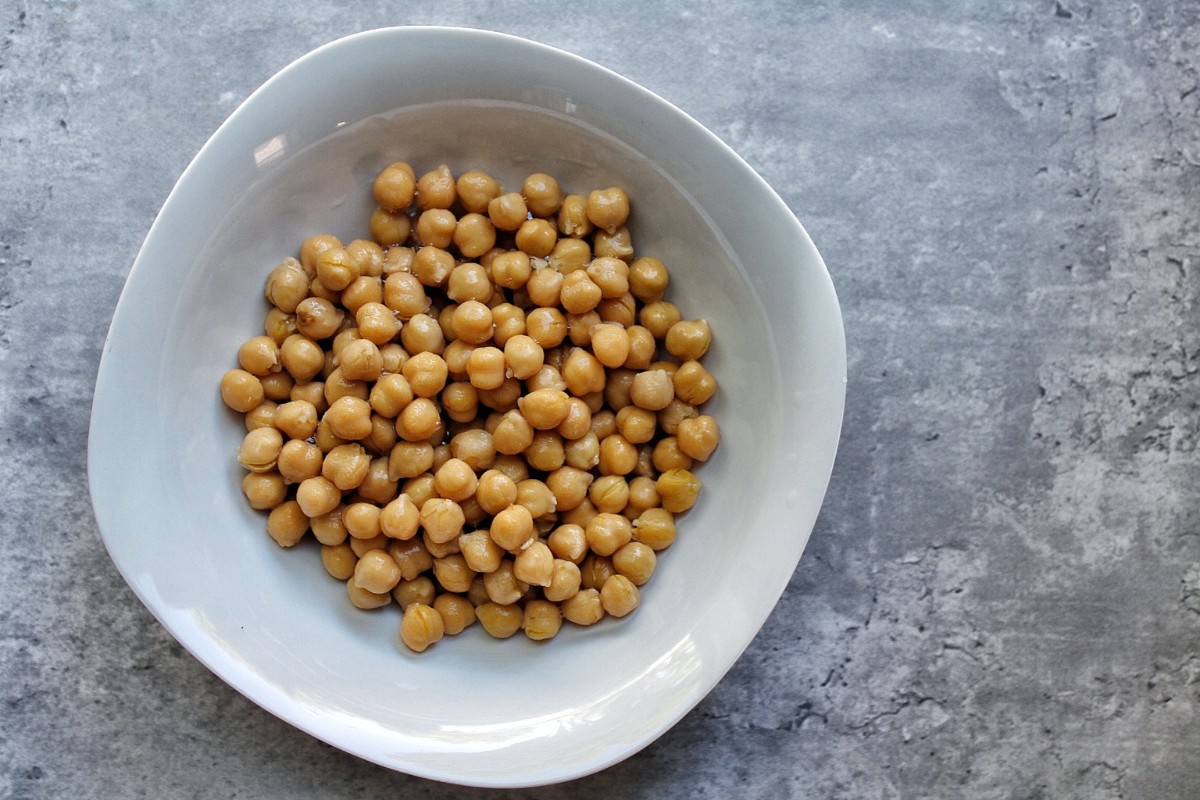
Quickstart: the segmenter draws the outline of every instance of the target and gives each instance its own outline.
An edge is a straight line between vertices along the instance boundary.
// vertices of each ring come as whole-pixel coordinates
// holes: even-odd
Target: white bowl
[[[673,725],[714,687],[754,637],[781,595],[802,553],[824,496],[840,433],[846,362],[840,311],[828,273],[808,236],[784,203],[750,167],[702,126],[658,96],[582,58],[510,36],[466,29],[398,28],[360,33],[323,46],[280,71],[235,111],[196,156],[163,206],[132,268],[106,340],[96,385],[89,444],[89,484],[99,528],[115,563],[142,601],[186,648],[231,686],[282,719],[341,749],[396,770],[459,784],[501,787],[549,784],[594,772],[637,752]],[[530,171],[550,171],[571,191],[621,184],[634,200],[634,246],[665,261],[673,274],[669,297],[688,315],[708,318],[716,337],[706,361],[722,388],[707,408],[722,424],[723,444],[698,473],[706,484],[698,506],[680,519],[679,539],[663,556],[635,614],[586,629],[569,626],[551,643],[491,639],[477,626],[416,656],[399,644],[396,608],[367,613],[349,607],[342,584],[325,576],[314,547],[282,551],[263,533],[264,517],[243,502],[234,452],[243,432],[239,418],[221,405],[216,387],[242,340],[261,331],[265,273],[314,232],[364,237],[374,172],[396,158],[420,167],[486,168],[511,187]]]

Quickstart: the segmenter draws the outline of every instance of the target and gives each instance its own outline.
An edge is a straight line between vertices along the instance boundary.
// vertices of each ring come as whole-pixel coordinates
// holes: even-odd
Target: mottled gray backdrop
[[[396,796],[427,798],[1200,798],[1200,433],[1199,230],[1198,3],[1110,0],[792,2],[422,3],[0,2],[0,775],[0,797],[213,798]],[[330,748],[274,719],[211,675],[168,636],[123,583],[101,545],[86,494],[85,456],[91,391],[103,339],[125,275],[161,203],[194,153],[241,100],[290,60],[340,35],[387,24],[458,24],[512,32],[577,52],[640,82],[688,111],[740,152],[784,197],[823,251],[843,302],[850,354],[844,438],[824,512],[788,591],[756,641],[710,697],[657,743],[613,769],[562,787],[513,793],[463,790],[391,773]]]

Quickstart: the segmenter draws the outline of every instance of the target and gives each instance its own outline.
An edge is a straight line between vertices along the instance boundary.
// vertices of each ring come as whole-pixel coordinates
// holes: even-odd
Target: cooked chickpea
[[[517,554],[513,563],[513,572],[515,579],[533,586],[546,586],[550,585],[554,569],[554,556],[547,545],[539,541],[535,541]]]
[[[416,354],[405,361],[401,369],[402,374],[407,380],[412,392],[416,397],[425,398],[431,398],[441,392],[445,385],[448,375],[448,366],[442,357],[434,352],[424,351]]]
[[[371,236],[376,242],[385,247],[390,247],[404,244],[410,237],[412,229],[411,221],[404,211],[392,211],[382,208],[377,208],[372,214],[369,221],[369,228]]]
[[[674,397],[675,391],[671,376],[664,370],[647,370],[636,374],[630,387],[630,398],[635,405],[649,411],[658,411],[666,407]]]
[[[675,436],[679,425],[683,420],[697,417],[699,413],[697,409],[675,397],[666,407],[658,411],[658,418],[659,426],[663,432],[670,436]]]
[[[566,393],[558,389],[542,388],[533,391],[518,400],[520,412],[531,427],[539,430],[550,430],[562,423],[570,409],[570,399]]]
[[[633,405],[629,405],[621,409],[616,416],[618,432],[633,444],[641,444],[649,442],[656,434],[658,427],[657,417],[654,413]]]
[[[433,604],[434,608],[442,618],[445,635],[457,635],[475,622],[475,609],[472,603],[463,594],[449,593],[444,593],[437,596]]]
[[[505,551],[492,540],[487,530],[480,530],[461,534],[458,541],[460,551],[468,567],[474,572],[486,574],[496,571],[500,566]]]
[[[441,417],[437,405],[431,399],[418,397],[408,404],[396,419],[396,433],[402,439],[409,442],[425,441],[432,438],[441,425]]]
[[[496,243],[496,228],[488,217],[480,213],[470,212],[460,218],[453,234],[453,242],[463,256],[467,258],[477,258],[488,252]]]
[[[345,317],[345,313],[328,300],[317,297],[309,297],[299,303],[296,309],[296,321],[298,332],[314,340],[319,340],[331,337],[337,332]]]
[[[544,600],[535,600],[527,601],[523,611],[522,628],[528,638],[535,641],[541,641],[550,639],[557,635],[561,628],[562,616],[560,609],[555,603]]]
[[[680,310],[672,303],[660,300],[645,305],[638,314],[639,323],[649,330],[656,339],[663,340],[672,326],[681,320]]]
[[[594,479],[592,473],[586,470],[564,465],[559,467],[552,471],[546,476],[545,483],[555,499],[555,509],[561,511],[568,511],[577,507],[588,495],[589,488]]]
[[[515,243],[519,250],[537,258],[544,258],[550,255],[557,240],[558,232],[552,223],[544,219],[534,218],[523,221],[515,233]]]
[[[562,312],[554,308],[539,308],[531,311],[527,314],[526,321],[527,334],[539,345],[545,350],[558,346],[567,336],[567,321]]]
[[[598,358],[586,349],[580,347],[572,348],[562,368],[562,376],[567,388],[574,396],[581,397],[596,392],[602,391],[605,387],[606,377],[604,366]]]
[[[528,509],[520,505],[514,504],[496,514],[493,519],[489,532],[493,540],[501,548],[511,552],[517,551],[533,537],[534,533],[533,519]]]
[[[622,515],[614,513],[601,512],[591,519],[585,528],[585,533],[588,544],[593,553],[602,556],[610,556],[632,539],[632,527],[630,521]]]
[[[437,582],[447,592],[464,593],[469,590],[476,574],[467,564],[461,553],[456,552],[435,559],[433,565],[434,575]]]
[[[277,308],[273,308],[268,311],[264,321],[264,332],[280,345],[290,335],[296,332],[294,315],[282,311]]]
[[[544,481],[534,478],[530,478],[519,482],[517,486],[518,493],[516,503],[525,507],[535,519],[541,518],[553,513],[556,509],[556,500],[552,491]]]
[[[371,459],[360,443],[345,443],[333,447],[326,453],[322,463],[321,475],[334,485],[339,491],[347,491],[357,488],[365,478],[370,466]]]
[[[590,431],[581,437],[564,443],[565,463],[569,466],[582,470],[590,470],[598,465],[600,452],[600,441],[595,431]]]
[[[470,344],[480,345],[492,338],[493,330],[493,315],[491,309],[486,305],[476,300],[467,300],[456,307],[453,312],[451,324],[455,337]]]
[[[618,574],[625,576],[636,586],[641,586],[647,583],[658,565],[654,549],[642,542],[632,541],[619,548],[612,556],[613,565]]]
[[[404,162],[393,162],[378,173],[373,185],[373,194],[380,206],[391,211],[402,211],[412,204],[416,187],[414,172],[411,166]]]
[[[563,200],[557,216],[557,227],[564,236],[581,238],[590,235],[595,227],[587,215],[587,199],[578,195],[567,195]]]
[[[680,320],[669,327],[665,339],[665,346],[668,352],[683,361],[700,359],[709,349],[712,339],[710,327],[705,320]]]
[[[220,391],[223,402],[233,410],[244,413],[250,411],[262,403],[265,397],[261,382],[257,377],[242,369],[234,369],[224,373],[220,383]]]
[[[321,476],[314,476],[303,481],[298,485],[295,499],[301,511],[309,518],[316,517],[329,513],[337,507],[341,499],[341,493],[335,485],[327,479]]]
[[[497,569],[490,573],[484,574],[483,579],[488,598],[493,602],[501,604],[517,603],[529,588],[529,585],[518,580],[515,576],[513,570],[513,561],[505,557]]]
[[[287,492],[285,481],[281,473],[273,470],[265,472],[248,472],[243,478],[241,486],[243,493],[251,507],[257,510],[268,510],[280,504],[285,500]]]
[[[568,336],[572,344],[580,347],[590,346],[593,329],[603,322],[597,311],[593,310],[578,314],[567,314]]]
[[[420,538],[413,538],[408,540],[394,540],[387,547],[389,554],[400,568],[403,580],[414,580],[433,567],[433,559]]]
[[[597,227],[611,233],[623,226],[629,217],[630,209],[630,201],[624,190],[616,186],[590,192],[587,198],[585,210],[589,221]]]
[[[322,467],[324,456],[319,447],[302,439],[291,439],[283,445],[279,452],[277,463],[277,470],[287,483],[299,483],[309,478],[319,475]]]
[[[563,466],[565,462],[565,450],[562,438],[552,430],[536,431],[530,444],[524,451],[525,458],[531,468],[544,472],[550,472]]]
[[[510,303],[499,303],[491,307],[493,326],[492,337],[495,345],[504,348],[512,337],[526,334],[526,315],[522,308]]]
[[[362,610],[371,610],[384,607],[390,604],[392,600],[390,593],[374,593],[356,586],[352,580],[346,582],[347,596],[352,605]]]
[[[418,314],[425,314],[430,308],[432,302],[426,292],[425,287],[416,275],[406,272],[395,272],[388,275],[383,285],[383,301],[387,308],[391,309],[400,320],[407,320]]]
[[[386,536],[393,539],[404,540],[412,539],[417,533],[420,522],[420,510],[408,495],[401,493],[381,509],[378,520],[381,532]]]
[[[341,581],[347,581],[353,576],[355,567],[357,563],[357,557],[349,546],[344,544],[335,545],[321,545],[321,559],[324,568],[329,575]]]
[[[422,652],[445,636],[445,625],[442,617],[435,608],[425,604],[413,602],[405,609],[400,626],[400,636],[404,644],[415,652]]]
[[[577,625],[588,626],[598,622],[604,617],[604,611],[599,590],[592,588],[587,588],[579,591],[560,603],[560,609],[565,619]]]
[[[606,475],[595,479],[590,485],[588,493],[588,498],[600,513],[616,514],[624,510],[628,502],[630,493],[629,486],[623,476]]]
[[[616,574],[609,577],[600,588],[600,597],[605,613],[617,617],[624,617],[636,609],[640,602],[640,593],[635,585],[626,575]]]
[[[331,432],[340,439],[351,441],[361,440],[370,434],[372,429],[370,404],[365,400],[352,396],[343,396],[332,402],[322,418],[330,427]]]
[[[539,307],[552,309],[558,305],[561,297],[561,289],[565,279],[565,275],[552,268],[542,268],[534,270],[525,284],[524,288],[529,298],[530,302]]]
[[[514,378],[505,378],[496,389],[479,389],[479,400],[481,404],[494,411],[506,412],[515,408],[521,395],[521,383]]]
[[[283,445],[282,435],[278,429],[272,428],[257,428],[248,432],[245,436],[238,450],[238,461],[243,467],[252,472],[265,472],[275,469],[280,452]]]
[[[692,406],[698,406],[708,401],[713,395],[717,388],[716,379],[698,361],[690,360],[680,365],[673,376],[673,381],[676,397],[682,401]]]
[[[694,460],[680,450],[677,437],[669,436],[661,439],[655,443],[652,453],[652,467],[661,473],[677,469],[689,469],[694,465]]]
[[[524,616],[522,608],[514,603],[510,604],[499,604],[495,602],[488,602],[476,608],[476,617],[485,631],[494,638],[503,639],[511,637],[521,629]]]
[[[243,343],[239,348],[237,356],[240,368],[256,376],[263,376],[280,369],[279,346],[271,337],[263,335],[254,337]]]
[[[280,547],[291,547],[297,544],[308,530],[308,518],[296,500],[282,502],[271,509],[267,517],[266,528],[268,534]]]
[[[416,202],[423,209],[439,208],[444,209],[450,208],[457,198],[456,182],[448,166],[444,164],[422,175],[416,182]]]
[[[720,434],[716,419],[709,415],[703,415],[683,420],[679,423],[676,435],[679,448],[684,454],[698,461],[706,461],[719,444]]]
[[[428,605],[434,603],[437,593],[437,587],[432,579],[426,575],[421,575],[413,579],[401,579],[391,591],[392,598],[403,611],[416,602]]]
[[[278,309],[286,314],[293,314],[298,304],[308,296],[310,277],[300,263],[295,258],[289,258],[273,269],[268,275],[264,290],[265,298]]]
[[[417,219],[415,229],[417,239],[421,244],[446,249],[453,243],[458,221],[450,210],[435,208],[431,208],[422,212]]]
[[[566,275],[559,293],[561,306],[570,314],[581,314],[596,308],[602,298],[602,289],[596,285],[585,270],[577,270]]]
[[[445,249],[430,245],[424,245],[415,252],[411,268],[412,273],[425,287],[441,287],[446,284],[455,266],[454,256]]]
[[[347,541],[348,533],[342,521],[343,506],[339,505],[332,511],[326,514],[311,518],[309,524],[314,536],[322,545],[331,546],[341,545]]]
[[[499,183],[491,176],[485,172],[477,170],[471,170],[461,174],[456,181],[456,188],[459,201],[469,212],[478,213],[486,213],[490,201],[502,193],[502,189]]]
[[[636,447],[619,434],[614,434],[604,438],[600,443],[598,467],[601,475],[626,475],[633,471],[636,466],[638,455]]]
[[[483,509],[490,515],[495,515],[517,502],[518,493],[516,481],[497,469],[489,469],[480,476],[476,490],[476,498]]]
[[[505,382],[505,361],[503,351],[495,347],[478,347],[472,351],[467,361],[466,369],[470,384],[481,390],[493,390],[498,388]]]
[[[275,371],[261,377],[260,382],[263,388],[264,397],[272,401],[281,402],[289,399],[290,393],[295,384],[294,379],[284,371]]]
[[[525,178],[521,191],[530,212],[539,217],[550,217],[557,213],[562,204],[564,196],[559,184],[555,178],[545,173],[533,173]]]
[[[264,399],[259,405],[247,412],[244,417],[244,421],[247,432],[259,428],[278,427],[274,421],[278,411],[278,405],[274,400]]]
[[[664,509],[673,513],[680,513],[689,509],[695,504],[701,489],[701,483],[691,472],[685,469],[671,469],[659,476],[656,484]]]
[[[528,210],[524,199],[519,193],[511,192],[494,197],[488,204],[488,215],[495,228],[506,231],[517,231],[527,219]]]
[[[378,594],[390,592],[401,579],[400,569],[388,553],[383,550],[370,550],[358,559],[355,567],[352,580],[356,587]]]

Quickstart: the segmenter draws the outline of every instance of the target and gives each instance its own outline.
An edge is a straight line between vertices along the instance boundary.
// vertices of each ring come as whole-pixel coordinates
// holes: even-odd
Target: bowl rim
[[[180,201],[180,189],[209,159],[208,154],[243,117],[252,113],[257,99],[272,93],[311,66],[351,43],[360,47],[373,41],[390,42],[416,36],[440,36],[466,47],[501,42],[535,49],[547,58],[566,60],[614,85],[612,90],[631,93],[653,106],[656,112],[673,116],[675,125],[684,125],[735,164],[742,178],[756,184],[757,195],[776,206],[776,212],[785,214],[795,225],[794,233],[811,247],[833,303],[830,311],[836,320],[836,334],[830,346],[841,370],[841,392],[837,399],[835,433],[827,457],[827,467],[820,479],[820,497],[828,490],[843,420],[846,366],[844,327],[832,280],[807,231],[778,194],[738,153],[698,121],[666,99],[609,68],[568,51],[524,37],[472,27],[423,25],[376,28],[341,36],[311,50],[279,69],[242,101],[211,134],[180,175],[153,221],[126,277],[107,332],[97,370],[88,438],[87,475],[94,515],[107,551],[124,579],[142,603],[186,650],[226,683],[275,716],[327,743],[377,764],[414,775],[455,784],[499,788],[531,787],[575,779],[604,769],[647,747],[691,711],[725,675],[757,635],[758,627],[736,644],[736,654],[696,697],[675,707],[673,714],[650,735],[642,736],[624,749],[607,757],[581,761],[568,769],[540,773],[525,779],[485,780],[410,763],[399,764],[382,760],[376,755],[327,738],[292,707],[255,693],[248,674],[232,674],[228,664],[218,668],[211,653],[181,633],[155,606],[117,556],[112,541],[122,521],[113,518],[115,511],[99,490],[106,467],[100,424],[113,414],[111,377],[112,347],[122,334],[120,326],[134,300],[132,288],[155,266],[144,259],[146,251]],[[798,533],[800,541],[797,563],[811,534],[811,527]],[[786,579],[775,594],[775,605],[787,587]]]

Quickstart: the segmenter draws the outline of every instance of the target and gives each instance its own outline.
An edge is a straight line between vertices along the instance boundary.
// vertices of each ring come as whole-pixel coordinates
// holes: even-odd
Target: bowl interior
[[[792,214],[756,175],[711,135],[665,102],[595,65],[539,45],[476,31],[401,29],[358,35],[317,50],[270,81],[231,117],[189,167],[152,229],[117,309],[98,378],[89,459],[94,505],[108,549],[135,591],[183,644],[233,686],[281,717],[332,744],[392,768],[460,783],[501,786],[546,783],[596,770],[645,745],[695,705],[733,663],[770,612],[795,567],[823,497],[840,426],[845,360],[836,300],[821,260]],[[241,342],[262,330],[265,274],[315,232],[366,239],[373,176],[388,162],[403,159],[418,168],[484,169],[513,188],[531,171],[550,172],[572,193],[619,184],[632,197],[634,248],[664,260],[673,274],[668,296],[689,317],[705,317],[715,332],[706,363],[722,387],[707,408],[722,424],[722,448],[698,473],[705,486],[698,506],[679,519],[679,540],[663,554],[636,614],[583,630],[568,625],[553,642],[493,641],[476,626],[418,656],[398,643],[398,608],[364,613],[348,606],[343,585],[324,574],[315,542],[284,552],[264,534],[264,516],[246,507],[234,451],[244,432],[239,417],[221,406],[215,387]],[[443,77],[406,90],[406,81],[371,83],[383,75],[418,71]]]

